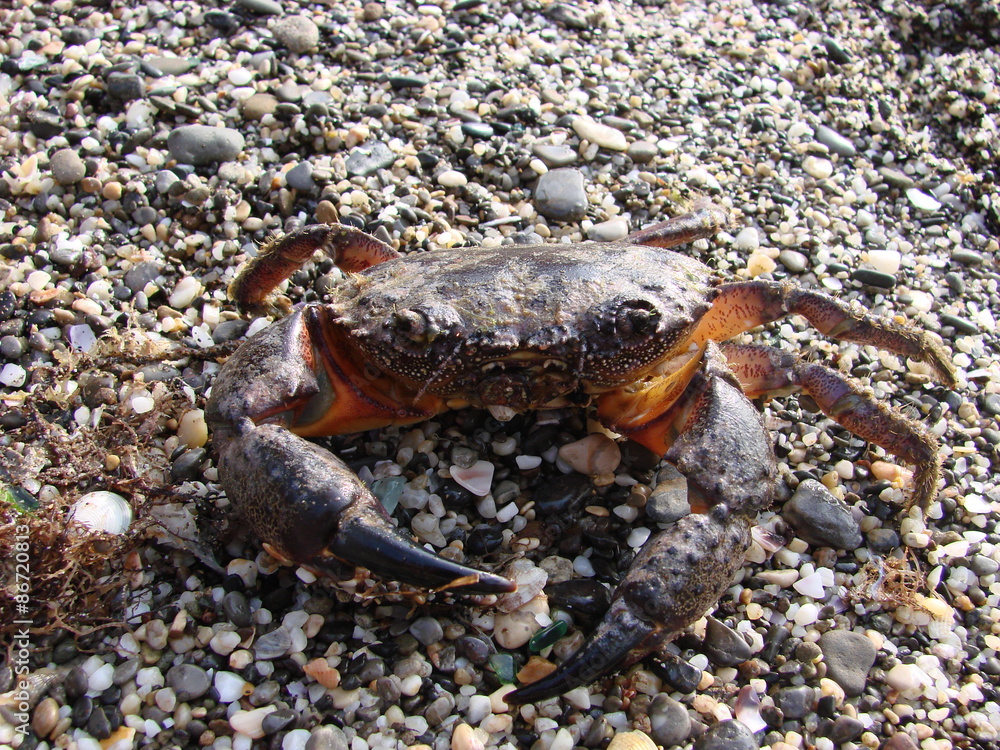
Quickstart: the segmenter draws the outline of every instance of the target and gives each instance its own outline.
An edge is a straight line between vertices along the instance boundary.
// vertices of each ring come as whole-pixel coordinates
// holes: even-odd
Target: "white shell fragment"
[[[69,519],[71,523],[94,533],[123,534],[129,527],[133,518],[132,508],[126,498],[108,491],[94,491],[81,496],[72,506]]]

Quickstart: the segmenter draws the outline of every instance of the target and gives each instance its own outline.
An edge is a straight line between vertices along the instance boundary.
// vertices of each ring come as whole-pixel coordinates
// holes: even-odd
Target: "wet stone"
[[[171,480],[175,483],[194,480],[200,476],[201,465],[204,461],[207,454],[206,450],[202,448],[195,448],[184,452],[173,461],[171,467]]]
[[[87,723],[87,732],[97,740],[105,740],[111,736],[112,729],[104,708],[98,707],[93,710]]]
[[[395,681],[388,677],[382,677],[377,680],[375,686],[376,692],[381,699],[388,703],[394,703],[399,700],[401,693],[398,685]]]
[[[848,550],[853,550],[859,547],[863,541],[858,524],[847,505],[833,496],[826,487],[816,480],[808,479],[800,483],[793,496],[784,507],[783,516],[795,529],[798,536],[810,544]]]
[[[823,652],[823,660],[827,667],[827,676],[843,688],[848,697],[860,695],[864,690],[867,680],[868,673],[875,661],[876,651],[870,639],[862,634],[843,630],[831,630],[822,635],[818,643]]]
[[[691,664],[674,654],[664,653],[659,661],[652,661],[651,666],[653,671],[669,686],[680,693],[689,694],[695,691],[702,677],[702,671],[697,667]]]
[[[247,627],[252,623],[250,606],[244,594],[238,591],[231,591],[224,596],[222,603],[224,612],[229,621],[238,627]]]
[[[464,635],[456,640],[455,645],[457,654],[467,659],[475,666],[481,666],[487,662],[494,649],[492,645],[480,637],[471,635]]]
[[[826,146],[833,153],[846,157],[851,157],[856,155],[857,151],[852,142],[832,129],[824,125],[818,125],[816,132],[816,140]]]
[[[64,688],[68,698],[74,699],[85,695],[88,689],[88,677],[85,671],[79,667],[75,667],[68,674],[64,683]]]
[[[422,617],[415,620],[410,626],[410,632],[422,645],[427,646],[436,643],[442,639],[444,634],[441,624],[434,617]]]
[[[597,616],[606,612],[610,606],[611,597],[609,588],[597,580],[580,578],[550,584],[545,588],[545,592],[549,599],[550,606],[563,608],[575,613]]]
[[[186,702],[194,700],[205,694],[211,685],[211,680],[204,669],[194,664],[181,664],[168,669],[165,679],[166,686],[173,689],[179,702]]]
[[[273,32],[275,39],[290,51],[296,54],[303,54],[316,48],[319,42],[319,30],[316,24],[311,18],[301,15],[292,15],[281,18],[273,27]]]
[[[347,738],[343,730],[338,727],[331,725],[324,725],[316,727],[312,730],[309,738],[305,744],[304,750],[349,750],[350,746]]]
[[[463,122],[460,127],[463,133],[474,139],[490,139],[494,134],[494,128],[487,123],[479,122]]]
[[[823,43],[827,54],[830,60],[840,65],[848,65],[853,59],[851,55],[841,44],[837,39],[828,36],[823,38]]]
[[[593,485],[589,477],[577,474],[570,474],[558,477],[544,484],[536,490],[534,498],[536,511],[544,517],[554,514],[572,513],[580,507],[585,499],[591,496],[594,491]]]
[[[455,700],[453,696],[447,692],[443,692],[440,696],[433,701],[427,709],[424,715],[427,721],[430,726],[439,726],[453,711],[455,707]]]
[[[107,91],[108,95],[123,102],[126,102],[144,98],[145,94],[145,86],[141,77],[133,73],[116,72],[109,75],[107,79]]]
[[[62,148],[53,153],[50,159],[50,168],[54,179],[60,184],[65,185],[74,184],[81,181],[86,175],[86,166],[75,150],[68,148]]]
[[[588,204],[583,174],[579,170],[568,168],[559,168],[546,173],[539,178],[535,192],[535,206],[539,213],[552,220],[569,222],[578,221],[585,216]]]
[[[658,149],[656,144],[648,141],[636,141],[628,145],[627,154],[632,161],[638,164],[646,164],[652,161],[658,155]]]
[[[112,683],[117,686],[121,686],[133,680],[135,677],[141,664],[139,657],[131,657],[116,665],[113,672]]]
[[[895,530],[888,528],[879,528],[868,532],[867,537],[868,546],[873,552],[885,554],[900,546],[900,536]]]
[[[646,503],[645,510],[647,517],[654,522],[666,524],[674,522],[691,512],[688,496],[687,482],[683,475],[673,467],[666,467],[659,473],[658,482]]]
[[[691,720],[685,706],[662,692],[654,697],[649,706],[648,714],[650,725],[650,735],[654,741],[667,747],[684,743],[691,734]]]
[[[218,344],[239,339],[244,335],[249,327],[249,322],[243,319],[234,319],[221,322],[215,328],[212,333],[213,343]]]
[[[703,646],[706,655],[715,665],[725,667],[734,666],[751,658],[753,654],[752,648],[742,636],[731,628],[715,618],[709,617],[707,623],[705,640]]]
[[[262,730],[265,735],[271,735],[289,727],[296,719],[298,714],[293,710],[288,708],[284,708],[271,712],[265,716],[262,722]]]
[[[898,732],[894,734],[881,746],[880,750],[918,750],[918,746],[908,735],[903,732]]]
[[[316,186],[313,176],[313,172],[312,165],[307,161],[302,161],[286,173],[286,179],[287,185],[291,188],[302,191],[308,191],[313,190]]]
[[[422,88],[428,84],[428,79],[422,76],[414,76],[401,75],[397,76],[390,76],[388,80],[391,87],[395,90],[400,90],[412,88]]]
[[[696,740],[693,746],[693,750],[757,750],[759,746],[753,734],[747,727],[740,722],[733,720],[726,720],[712,726]]]
[[[851,277],[854,280],[866,285],[886,289],[893,289],[897,283],[894,275],[871,269],[861,268],[852,272]]]
[[[264,660],[276,659],[284,655],[291,645],[291,635],[284,627],[280,627],[260,637],[254,645],[254,652],[257,659]]]
[[[549,169],[569,166],[577,161],[578,156],[575,150],[565,146],[560,146],[549,144],[537,143],[532,146],[532,153],[542,161]]]
[[[803,273],[809,266],[809,260],[807,256],[797,251],[785,249],[779,253],[778,260],[789,272],[796,274]]]
[[[71,720],[74,726],[79,727],[85,727],[90,717],[93,710],[94,702],[92,698],[88,696],[84,696],[77,699],[73,705],[71,716]]]
[[[380,141],[373,141],[354,148],[347,157],[346,164],[348,176],[368,176],[379,169],[391,167],[395,160],[395,155],[388,146]]]
[[[978,334],[980,330],[977,324],[964,318],[946,313],[942,313],[939,315],[942,326],[952,326],[959,334],[972,335]]]
[[[807,684],[779,689],[774,696],[775,705],[782,711],[785,718],[798,719],[805,717],[814,707],[815,699],[815,690]]]
[[[846,715],[841,715],[833,722],[828,735],[829,739],[838,745],[843,743],[852,741],[861,735],[864,730],[864,724],[857,719]]]
[[[174,129],[168,136],[167,144],[171,157],[181,163],[201,166],[234,159],[245,147],[245,139],[239,131],[229,128],[221,128],[199,125],[185,125]]]

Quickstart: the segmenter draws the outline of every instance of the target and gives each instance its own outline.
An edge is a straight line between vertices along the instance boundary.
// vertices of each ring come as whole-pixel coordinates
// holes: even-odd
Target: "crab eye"
[[[629,300],[619,303],[615,316],[615,326],[617,334],[623,337],[634,338],[646,337],[655,333],[662,315],[652,302],[645,300]]]
[[[395,330],[404,335],[414,344],[426,344],[431,338],[431,327],[426,317],[420,312],[413,310],[402,310],[395,313],[391,325]]]

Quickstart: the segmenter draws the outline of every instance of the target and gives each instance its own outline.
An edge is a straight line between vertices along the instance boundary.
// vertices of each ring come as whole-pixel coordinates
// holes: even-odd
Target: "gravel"
[[[143,4],[56,2],[0,9],[0,340],[0,556],[12,562],[15,525],[31,527],[32,736],[23,738],[8,707],[0,707],[0,747],[203,747],[221,750],[377,750],[400,747],[604,748],[611,737],[634,729],[685,748],[990,747],[1000,739],[996,611],[1000,611],[997,458],[1000,435],[1000,366],[997,361],[1000,99],[996,5],[980,0],[838,4],[814,12],[801,3],[658,4],[497,2],[316,4],[247,0],[216,8],[167,0]],[[499,422],[486,412],[459,409],[426,423],[377,429],[325,442],[390,503],[401,526],[448,556],[501,573],[516,560],[544,595],[503,605],[442,592],[413,594],[362,575],[335,585],[304,569],[280,565],[243,531],[223,494],[202,410],[221,360],[267,321],[242,319],[225,295],[238,267],[275,234],[335,216],[409,253],[470,245],[611,240],[666,218],[704,197],[725,205],[735,218],[717,237],[682,249],[731,278],[789,279],[939,334],[955,359],[960,383],[952,392],[930,382],[922,364],[822,336],[793,316],[748,337],[849,373],[941,437],[944,480],[926,518],[905,509],[905,463],[851,436],[802,397],[776,397],[761,406],[791,501],[761,514],[749,560],[708,621],[616,677],[534,706],[509,711],[499,695],[531,658],[533,671],[566,659],[593,625],[640,544],[699,501],[647,450],[590,438],[585,408],[561,408]],[[96,490],[125,496],[137,517],[126,536],[77,543],[73,566],[59,566],[70,543],[63,522],[78,498]],[[319,256],[294,274],[282,291],[295,305],[334,291],[344,274]],[[554,644],[532,638],[556,622],[570,627]],[[53,596],[110,581],[102,595]],[[0,693],[13,689],[12,663],[0,666]],[[755,735],[733,719],[737,714],[763,728]],[[77,633],[56,627],[53,608]]]

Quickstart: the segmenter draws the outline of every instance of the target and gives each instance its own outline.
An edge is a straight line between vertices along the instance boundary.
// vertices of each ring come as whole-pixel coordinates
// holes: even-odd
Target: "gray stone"
[[[166,686],[173,689],[179,702],[186,702],[194,700],[205,694],[211,686],[211,680],[204,669],[194,664],[180,664],[169,669],[166,674],[165,679]]]
[[[77,152],[70,148],[63,148],[54,152],[50,158],[50,167],[54,180],[63,185],[74,184],[82,180],[86,175],[86,166]]]
[[[650,734],[652,739],[665,747],[682,744],[687,740],[691,732],[691,719],[685,707],[680,703],[663,692],[654,697],[648,709],[648,715],[650,723]]]
[[[688,490],[687,481],[683,475],[673,467],[665,467],[659,474],[657,484],[647,501],[645,508],[647,517],[654,522],[665,524],[675,522],[691,512],[688,496]]]
[[[182,163],[201,166],[234,159],[244,149],[245,139],[239,131],[229,128],[219,128],[201,125],[185,125],[174,129],[168,136],[167,144],[171,157]]]
[[[305,750],[349,750],[350,745],[344,732],[339,728],[333,725],[323,725],[314,728],[311,732],[310,737],[306,742],[305,746]]]
[[[802,274],[809,266],[809,260],[807,256],[800,252],[793,250],[786,249],[779,252],[778,261],[790,272],[796,274]]]
[[[282,5],[274,0],[236,0],[236,5],[240,6],[250,11],[264,15],[280,15],[282,12]]]
[[[276,40],[295,54],[302,54],[316,48],[319,42],[319,30],[315,22],[309,17],[302,15],[293,15],[282,18],[274,25],[273,33]]]
[[[255,93],[249,97],[242,103],[241,112],[244,118],[249,121],[257,121],[261,119],[266,115],[273,114],[278,106],[279,102],[276,96],[268,93]]]
[[[317,186],[313,178],[313,169],[311,164],[307,161],[302,161],[287,172],[285,176],[287,185],[291,188],[302,191],[311,191]]]
[[[374,141],[355,147],[346,159],[346,167],[348,176],[368,176],[379,169],[391,167],[395,161],[396,155],[387,145],[380,141]]]
[[[875,661],[876,650],[870,639],[862,634],[844,630],[832,630],[823,634],[818,642],[823,652],[823,660],[827,668],[827,676],[841,686],[849,697],[860,695],[865,689],[868,673]]]
[[[752,657],[753,651],[743,636],[714,617],[707,617],[706,635],[703,645],[705,655],[717,666],[726,667],[735,666],[744,662]]]
[[[696,740],[693,746],[693,750],[757,750],[759,746],[752,732],[741,722],[734,720],[726,720],[712,726]]]
[[[557,221],[573,222],[582,219],[586,214],[588,204],[583,175],[579,170],[568,168],[551,170],[540,177],[535,190],[535,209],[544,216]]]
[[[776,691],[774,698],[775,705],[780,709],[786,719],[800,719],[806,716],[815,706],[815,689],[807,685],[794,686],[782,688]]]
[[[556,168],[568,166],[577,161],[578,155],[576,151],[568,147],[542,143],[537,143],[532,146],[532,153],[541,160],[544,164],[550,168]]]
[[[832,129],[824,125],[818,125],[816,132],[816,140],[826,146],[832,152],[839,155],[847,157],[855,156],[857,152],[852,142]]]
[[[144,98],[146,93],[144,84],[140,76],[133,73],[118,72],[110,73],[107,79],[107,91],[110,96],[123,102],[126,102]]]
[[[783,516],[795,529],[798,536],[809,544],[847,550],[853,550],[861,546],[863,540],[858,523],[846,504],[833,496],[826,487],[816,480],[808,479],[800,483],[794,494],[784,507]]]
[[[650,162],[655,158],[658,153],[658,149],[655,143],[640,140],[630,144],[627,150],[627,154],[632,161],[638,164],[645,164]]]
[[[280,627],[258,638],[254,646],[254,652],[257,659],[262,660],[276,659],[284,655],[288,650],[292,643],[290,634],[284,627]]]
[[[436,643],[443,638],[443,629],[439,622],[434,617],[422,617],[415,620],[411,624],[409,629],[411,634],[422,644],[426,646]]]
[[[230,622],[238,627],[248,627],[252,621],[250,606],[244,594],[238,591],[232,591],[225,595],[222,602],[223,610]],[[249,326],[248,322],[243,320],[235,320],[226,322],[243,324],[243,332]],[[222,342],[215,338],[215,334],[224,323],[219,325],[213,333],[213,341],[218,344]]]
[[[187,72],[193,68],[200,62],[198,58],[194,57],[181,58],[179,57],[173,57],[157,56],[144,61],[164,75],[181,75]]]
[[[147,284],[155,281],[159,276],[161,272],[161,268],[160,264],[152,261],[143,261],[138,263],[126,272],[124,276],[124,284],[133,294],[143,290]]]

